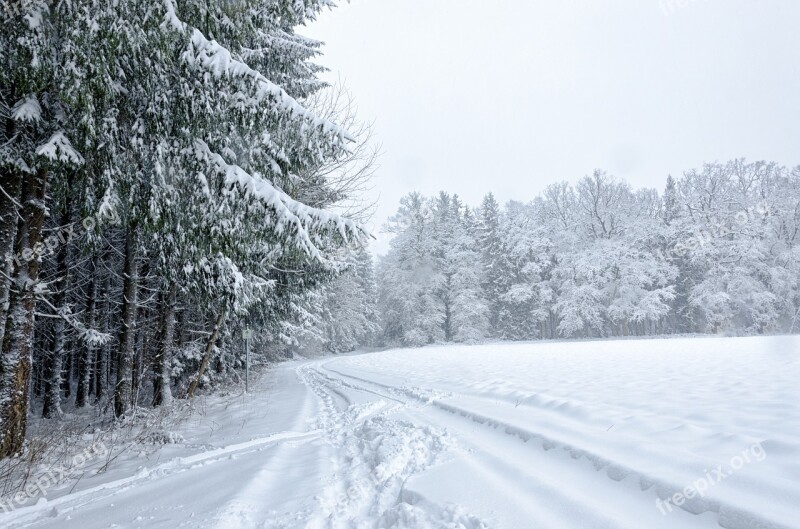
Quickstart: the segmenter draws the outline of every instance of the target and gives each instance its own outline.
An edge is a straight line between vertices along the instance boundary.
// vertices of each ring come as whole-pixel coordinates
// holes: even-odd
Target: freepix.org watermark
[[[79,224],[73,223],[58,229],[38,243],[32,248],[27,248],[18,254],[9,254],[5,256],[5,260],[9,265],[14,264],[19,267],[22,262],[29,262],[54,253],[56,249],[62,245],[66,245],[77,237],[76,227],[81,226],[85,233],[89,233],[98,226],[107,225],[115,226],[121,224],[121,220],[115,209],[109,209],[108,211],[84,218]]]
[[[719,465],[711,470],[706,470],[704,475],[688,485],[682,490],[665,499],[656,499],[656,506],[664,517],[675,507],[681,507],[688,500],[705,497],[706,493],[713,487],[739,471],[746,465],[755,462],[763,462],[768,455],[760,443],[755,443],[747,449],[730,459],[727,465]]]
[[[13,17],[21,15],[35,5],[33,0],[6,0],[1,2],[0,3],[0,11],[4,12],[9,17]]]
[[[669,16],[673,15],[679,11],[684,9],[702,0],[659,0],[659,5],[664,16]]]
[[[89,462],[95,459],[105,457],[108,453],[108,448],[101,442],[93,444],[78,454],[72,457],[68,464],[63,465],[53,468],[32,482],[27,484],[24,489],[18,492],[8,499],[0,501],[0,511],[9,512],[21,506],[38,497],[44,496],[48,489],[61,483],[75,472],[83,470]]]
[[[751,223],[762,221],[773,214],[773,210],[766,204],[761,203],[754,207],[739,211],[734,215],[731,222],[726,219],[707,227],[703,227],[687,235],[672,246],[665,250],[657,249],[656,254],[668,261],[677,258],[687,257],[719,239],[740,232],[742,228]]]

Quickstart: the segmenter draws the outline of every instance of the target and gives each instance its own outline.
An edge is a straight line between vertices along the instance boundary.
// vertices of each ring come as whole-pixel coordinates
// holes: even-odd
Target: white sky
[[[342,79],[354,95],[363,121],[375,120],[376,134],[384,152],[374,186],[379,200],[373,228],[379,239],[372,249],[384,254],[388,239],[378,231],[386,218],[395,212],[400,198],[414,189],[430,195],[444,189],[458,194],[469,204],[478,205],[483,195],[492,190],[500,200],[530,200],[550,183],[562,180],[574,181],[600,167],[638,187],[662,187],[666,176],[712,161],[741,157],[775,160],[787,165],[800,165],[800,0],[353,0],[328,13],[300,33],[327,42],[321,63],[331,69],[328,80]]]

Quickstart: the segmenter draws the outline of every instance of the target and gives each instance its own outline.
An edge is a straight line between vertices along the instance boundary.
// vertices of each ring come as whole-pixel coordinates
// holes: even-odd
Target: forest
[[[136,0],[124,3],[27,1],[9,4],[0,45],[0,187],[0,247],[5,256],[0,284],[0,458],[22,452],[29,415],[59,420],[65,404],[123,422],[138,407],[160,406],[242,377],[244,329],[252,329],[257,362],[273,361],[306,351],[349,352],[361,347],[418,346],[436,343],[710,333],[740,334],[796,333],[800,311],[800,261],[796,252],[800,227],[800,168],[741,160],[710,164],[666,180],[663,191],[636,188],[599,170],[581,180],[550,185],[539,196],[502,205],[489,193],[480,205],[465,205],[456,194],[407,195],[384,228],[394,236],[388,254],[373,259],[364,225],[371,211],[363,196],[379,155],[345,90],[320,81],[319,42],[298,35],[294,29],[313,19],[330,1],[217,3],[200,0],[155,3]]]
[[[797,157],[800,5],[794,0],[726,5],[715,2],[664,2],[516,0],[500,2],[277,0],[0,0],[0,527],[7,529],[175,529],[573,529],[800,528],[800,399],[800,166]]]
[[[800,260],[796,251],[800,229],[800,167],[789,169],[773,162],[747,162],[741,159],[723,163],[710,163],[677,178],[667,177],[664,190],[637,189],[599,170],[572,185],[566,182],[549,185],[541,195],[527,202],[512,201],[502,207],[490,193],[477,208],[463,204],[456,195],[444,193],[432,198],[410,193],[386,227],[395,235],[389,252],[378,263],[379,307],[384,327],[380,338],[385,342],[413,346],[442,341],[468,342],[488,338],[512,340],[640,336],[700,333],[736,335],[797,332],[800,325]]]
[[[349,201],[369,164],[360,128],[341,98],[317,79],[319,44],[293,31],[331,3],[326,0],[299,2],[182,2],[178,12],[175,2],[50,2],[34,0],[9,3],[3,11],[0,64],[0,249],[6,257],[0,287],[2,354],[0,358],[0,459],[23,451],[28,414],[58,418],[67,399],[77,408],[96,405],[106,417],[127,418],[134,406],[156,406],[189,396],[240,365],[241,328],[251,326],[266,343],[290,344],[310,317],[309,308],[323,283],[349,267],[368,237]]]

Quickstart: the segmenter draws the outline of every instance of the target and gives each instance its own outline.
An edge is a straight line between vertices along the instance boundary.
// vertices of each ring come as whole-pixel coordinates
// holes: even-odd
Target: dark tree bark
[[[2,190],[0,194],[0,250],[3,259],[0,264],[0,268],[3,272],[0,276],[0,344],[2,344],[8,310],[10,286],[10,277],[13,272],[14,258],[14,245],[20,214],[17,205],[20,199],[22,177],[7,170],[0,170],[0,186]]]
[[[198,372],[196,376],[192,381],[186,393],[187,398],[192,398],[209,364],[211,354],[215,345],[226,316],[226,310],[224,307],[220,313],[205,347],[204,352]]]
[[[163,404],[168,404],[172,401],[170,369],[175,336],[175,311],[177,288],[176,282],[170,282],[162,303],[158,347],[155,359],[153,385],[154,389],[153,406],[159,406]]]
[[[2,255],[3,261],[0,265],[4,274],[0,276],[0,343],[2,345],[8,311],[10,288],[10,278],[13,271],[13,257],[15,241],[21,212],[18,205],[21,198],[23,176],[19,173],[5,167],[0,170],[0,186],[2,190],[0,194],[0,251]],[[15,134],[16,124],[14,119],[8,116],[4,125],[6,138],[13,138]],[[10,101],[14,101],[17,96],[15,86],[12,82],[8,95]],[[2,388],[2,382],[0,378],[0,388]]]
[[[44,394],[44,389],[46,377],[44,362],[40,361],[34,361],[32,367],[32,377],[33,381],[31,389],[34,397],[41,399]],[[48,350],[49,345],[49,341],[45,339],[45,331],[40,327],[36,329],[34,340],[34,351],[43,351]]]
[[[64,348],[61,356],[62,360],[62,372],[64,376],[61,377],[61,389],[65,398],[71,397],[72,393],[73,363],[73,358],[69,348]]]
[[[188,307],[184,306],[179,307],[176,302],[176,323],[177,327],[176,332],[176,348],[179,350],[183,348],[187,341],[187,331],[186,333],[187,325],[187,319]]]
[[[0,391],[0,458],[8,457],[18,453],[22,449],[26,432],[34,329],[35,292],[40,265],[36,250],[41,250],[42,227],[45,215],[45,195],[48,172],[40,170],[35,174],[24,178],[22,201],[23,210],[15,240],[15,252],[21,258],[14,262],[7,320],[0,360],[0,377],[2,384]]]
[[[94,390],[95,402],[99,401],[105,396],[109,378],[109,353],[110,347],[107,343],[98,348],[95,358],[94,381]],[[108,333],[110,325],[110,306],[108,298],[110,294],[110,282],[107,277],[104,282],[103,293],[100,297],[102,301],[100,311],[102,316],[101,333]]]
[[[77,391],[75,404],[77,408],[82,408],[88,403],[91,387],[92,374],[94,363],[95,345],[85,339],[80,348],[80,357],[79,362]],[[96,306],[97,302],[96,297],[97,289],[96,256],[93,256],[90,263],[89,272],[89,282],[87,286],[86,299],[86,317],[85,324],[88,329],[93,330],[96,326]]]
[[[48,378],[45,385],[45,390],[43,410],[43,417],[50,418],[61,415],[61,398],[63,363],[66,346],[66,321],[62,318],[57,318],[53,324],[53,336],[52,345],[49,353],[47,374]],[[67,290],[69,282],[69,246],[66,242],[58,247],[56,258],[56,269],[53,284],[55,291],[53,298],[53,304],[62,315],[66,312]],[[67,226],[71,219],[69,205],[64,205],[65,209],[61,216],[59,226]]]
[[[138,295],[138,227],[134,224],[127,228],[125,247],[125,258],[123,284],[123,303],[121,329],[118,351],[116,357],[116,380],[114,394],[114,411],[116,417],[122,417],[129,411],[131,402],[132,374],[132,367],[134,352]]]
[[[137,326],[134,343],[133,358],[131,373],[131,407],[137,405],[144,359],[144,352],[146,348],[145,331],[143,327],[148,318],[147,311],[140,307],[137,312],[137,322],[143,322]]]

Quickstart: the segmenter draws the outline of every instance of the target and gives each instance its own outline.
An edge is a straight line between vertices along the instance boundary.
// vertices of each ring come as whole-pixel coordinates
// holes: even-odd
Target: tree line
[[[513,201],[501,207],[491,193],[474,210],[449,193],[427,198],[415,192],[405,197],[387,227],[394,236],[390,250],[378,265],[379,307],[383,323],[382,340],[388,344],[418,345],[444,341],[469,341],[487,338],[522,340],[545,338],[636,336],[681,333],[755,334],[798,331],[800,322],[800,168],[788,169],[776,163],[735,160],[725,163],[709,163],[678,178],[668,177],[664,190],[637,189],[599,170],[572,186],[565,182],[548,186],[541,195],[526,203]]]
[[[347,95],[319,81],[321,44],[294,31],[331,4],[329,0],[288,1],[130,0],[125,2],[20,0],[6,3],[0,40],[0,339],[0,459],[23,452],[28,417],[35,413],[58,421],[64,406],[95,407],[100,414],[124,422],[138,406],[160,406],[237,375],[242,364],[241,330],[251,327],[258,354],[281,356],[303,347],[343,353],[364,345],[421,345],[435,342],[707,332],[760,333],[797,331],[800,297],[797,240],[800,227],[800,170],[765,162],[712,164],[667,181],[664,192],[636,189],[599,171],[574,185],[554,184],[529,203],[511,202],[501,207],[491,194],[475,209],[447,192],[431,199],[412,192],[387,226],[394,236],[389,253],[374,267],[361,224],[371,208],[358,200],[375,165],[367,128],[358,122]]]
[[[0,251],[4,256],[0,281],[0,458],[18,454],[24,447],[27,418],[32,412],[58,418],[65,398],[79,408],[94,404],[119,420],[130,416],[133,406],[168,404],[174,396],[191,397],[199,388],[231,373],[242,361],[238,346],[242,326],[251,326],[259,339],[277,349],[296,342],[309,327],[324,328],[314,308],[322,285],[351,272],[367,237],[357,221],[364,214],[353,201],[369,171],[371,153],[364,148],[364,128],[357,126],[353,112],[318,79],[320,44],[294,32],[332,3],[327,0],[288,1],[132,0],[123,2],[26,0],[8,2],[1,15],[0,53]]]

